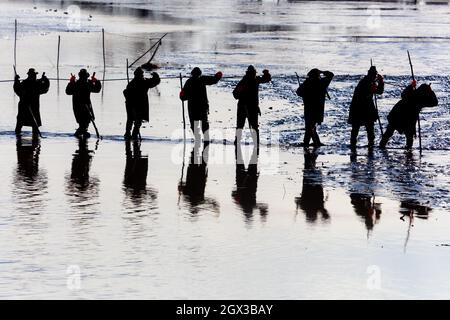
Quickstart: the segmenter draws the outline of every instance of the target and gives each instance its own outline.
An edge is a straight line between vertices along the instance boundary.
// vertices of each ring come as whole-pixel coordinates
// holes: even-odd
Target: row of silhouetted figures
[[[402,92],[400,101],[394,106],[388,115],[388,124],[379,142],[379,147],[384,148],[395,131],[405,135],[407,149],[412,148],[414,136],[416,135],[416,125],[421,108],[437,106],[438,102],[435,94],[428,83],[417,86],[415,79]],[[352,148],[356,147],[358,134],[361,127],[366,128],[369,148],[375,146],[375,135],[374,126],[379,117],[375,97],[384,92],[383,76],[378,73],[376,67],[372,66],[356,86],[349,110],[348,123],[352,126],[350,144]],[[313,69],[308,72],[306,80],[300,84],[296,92],[303,100],[305,130],[303,146],[308,147],[311,141],[313,146],[318,147],[323,146],[316,129],[324,120],[324,112],[327,90],[334,76],[332,72]],[[258,75],[257,71],[251,64],[232,92],[237,101],[236,132],[235,144],[240,142],[245,122],[249,124],[255,144],[259,147],[259,117],[261,113],[259,105],[259,86],[272,80],[268,70],[263,70],[262,75]],[[204,141],[209,141],[209,105],[206,86],[217,84],[223,76],[222,71],[211,76],[203,75],[199,67],[195,67],[191,72],[191,76],[184,85],[179,95],[180,99],[187,102],[190,127],[197,140],[203,132]],[[124,91],[127,118],[124,138],[137,140],[140,136],[140,128],[143,122],[150,121],[148,90],[160,84],[160,76],[153,71],[150,78],[145,78],[143,69],[139,67],[134,70],[134,78],[129,82]],[[17,74],[14,83],[14,90],[19,97],[16,134],[20,134],[23,126],[32,126],[34,135],[38,135],[41,122],[39,103],[39,96],[48,92],[50,84],[44,73],[39,80],[35,69],[29,69],[27,79],[21,81]],[[77,137],[89,137],[88,127],[92,121],[95,127],[95,116],[90,97],[91,93],[101,92],[101,82],[95,78],[95,72],[91,78],[86,69],[81,69],[77,78],[72,74],[66,89],[66,94],[72,96],[73,110],[78,127],[75,133]]]
[[[70,172],[66,178],[66,193],[69,203],[76,207],[84,204],[82,211],[85,215],[98,213],[99,208],[95,208],[96,200],[100,192],[100,179],[90,172],[95,154],[95,150],[86,139],[78,139],[78,146],[73,155]],[[126,140],[125,145],[125,165],[123,179],[123,191],[128,200],[124,204],[125,211],[148,212],[146,204],[154,208],[158,193],[156,188],[148,185],[147,180],[149,169],[149,157],[142,154],[140,141]],[[186,203],[188,211],[193,218],[203,211],[220,213],[220,202],[206,194],[208,175],[208,157],[209,147],[201,148],[201,143],[196,143],[192,149],[185,177],[181,179],[177,186],[180,198]],[[39,190],[43,194],[48,187],[48,178],[45,170],[39,170],[39,161],[41,147],[39,138],[30,140],[18,137],[17,142],[17,172],[14,186],[21,190],[17,194],[24,197],[27,213],[40,208],[35,192],[30,194],[29,190]],[[251,158],[246,165],[241,153],[237,154],[235,169],[235,186],[231,193],[231,199],[242,212],[245,223],[251,223],[257,216],[264,223],[269,213],[269,204],[257,200],[259,174],[257,150],[254,146]],[[319,155],[316,149],[308,149],[304,154],[304,163],[302,187],[300,195],[294,199],[296,207],[303,212],[308,223],[327,222],[332,218],[326,207],[327,196],[324,191],[321,167],[316,164]],[[349,191],[351,204],[355,212],[365,224],[369,232],[381,218],[382,208],[373,195],[376,183],[371,183],[370,177],[364,177],[364,182],[370,186],[362,192],[353,187],[362,181],[358,169],[350,175]],[[410,198],[403,198],[400,202],[399,212],[404,216],[426,218],[431,209]],[[374,172],[371,160],[371,152],[367,156],[367,172]],[[20,206],[20,198],[16,203]],[[356,158],[351,158],[353,164]]]

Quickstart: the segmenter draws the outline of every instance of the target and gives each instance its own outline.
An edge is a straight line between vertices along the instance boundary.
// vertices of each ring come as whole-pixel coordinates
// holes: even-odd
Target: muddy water
[[[102,78],[101,27],[106,28],[106,78],[125,78],[125,58],[133,60],[150,45],[149,39],[169,32],[155,59],[164,78],[159,88],[150,90],[151,121],[143,130],[142,146],[126,145],[122,140],[125,113],[122,92],[127,81],[104,82],[104,92],[92,96],[97,122],[104,139],[97,144],[93,138],[85,146],[69,136],[75,129],[70,98],[64,94],[66,81],[52,81],[50,92],[41,97],[44,139],[34,144],[27,135],[18,143],[12,133],[18,100],[7,81],[0,83],[0,102],[3,107],[0,119],[0,241],[0,295],[5,298],[415,298],[448,298],[448,193],[450,189],[448,151],[449,110],[448,105],[448,29],[450,6],[415,6],[392,3],[357,3],[352,2],[216,1],[211,4],[199,1],[187,8],[182,1],[155,1],[147,3],[82,4],[79,24],[69,25],[65,13],[68,3],[46,1],[33,4],[3,1],[1,17],[0,79],[11,79],[13,19],[19,19],[17,66],[22,78],[30,65],[56,78],[56,36],[61,35],[60,75],[64,79],[84,66]],[[233,147],[220,142],[232,142],[235,119],[235,101],[229,92],[239,77],[229,78],[209,90],[214,143],[210,146],[208,165],[188,166],[193,145],[188,144],[183,157],[183,145],[178,143],[182,125],[177,74],[187,74],[194,65],[200,65],[206,74],[220,69],[228,76],[240,76],[250,63],[271,69],[275,81],[261,88],[263,140],[275,135],[272,148],[263,148],[257,167],[248,165],[249,151],[244,166],[236,166]],[[405,49],[411,50],[418,80],[431,82],[440,100],[440,107],[425,111],[422,119],[424,156],[395,149],[371,154],[363,147],[353,156],[346,146],[350,131],[345,120],[353,88],[367,69],[371,56],[387,79],[386,94],[378,100],[381,116],[385,117],[410,78]],[[302,107],[294,93],[296,85],[293,70],[303,75],[313,66],[334,71],[337,76],[331,87],[325,122],[319,130],[328,146],[314,153],[293,147],[303,136]],[[380,23],[375,22],[369,10],[380,10]],[[396,136],[391,147],[400,148],[405,141]]]

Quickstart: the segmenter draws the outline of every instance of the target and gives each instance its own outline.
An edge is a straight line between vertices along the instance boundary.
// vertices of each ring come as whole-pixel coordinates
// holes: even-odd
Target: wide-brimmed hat
[[[86,69],[81,69],[78,74],[80,78],[84,77],[87,78],[89,77],[89,74]]]
[[[33,74],[35,75],[39,73],[37,72],[36,72],[34,68],[30,68],[27,73],[28,75]]]

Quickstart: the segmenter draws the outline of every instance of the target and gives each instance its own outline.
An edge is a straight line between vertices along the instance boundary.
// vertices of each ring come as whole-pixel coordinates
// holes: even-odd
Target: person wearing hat
[[[19,97],[17,120],[15,131],[15,133],[19,135],[23,126],[32,126],[33,137],[39,133],[38,128],[42,125],[40,113],[40,95],[47,93],[50,85],[49,81],[44,72],[41,78],[37,80],[37,73],[34,68],[30,68],[27,73],[27,79],[20,81],[20,76],[16,74],[14,82],[14,91]]]
[[[86,69],[81,69],[78,74],[79,78],[77,81],[75,76],[71,74],[71,78],[66,88],[66,95],[72,95],[73,110],[76,121],[79,126],[75,133],[75,137],[89,137],[90,135],[88,129],[91,120],[95,120],[95,118],[90,97],[91,93],[99,93],[102,87],[101,82],[95,78],[95,71],[90,80],[89,78],[89,74]]]
[[[151,72],[152,78],[145,78],[143,69],[139,67],[134,72],[134,78],[129,83],[123,93],[127,102],[125,102],[127,115],[126,128],[124,136],[125,140],[130,138],[137,139],[140,133],[139,131],[143,121],[149,121],[149,108],[148,91],[149,89],[157,86],[160,82],[160,78],[157,72]]]
[[[384,91],[384,83],[383,78],[377,71],[375,66],[371,66],[366,76],[360,80],[355,90],[350,107],[349,114],[348,123],[352,125],[351,136],[351,140],[350,142],[351,148],[356,148],[357,139],[360,127],[365,126],[367,133],[369,147],[373,147],[375,138],[374,129],[374,124],[378,118],[378,113],[373,100],[373,94],[382,94]]]
[[[208,117],[209,111],[209,105],[206,86],[216,84],[222,78],[223,74],[219,71],[213,76],[203,76],[200,68],[196,67],[191,71],[191,77],[187,80],[180,93],[180,99],[184,101],[188,100],[188,111],[190,123],[190,126],[196,140],[200,139],[199,126],[199,122],[201,122],[201,128],[204,135],[204,140],[207,144],[209,141],[209,133],[208,135],[209,125]]]
[[[253,65],[249,65],[247,69],[245,76],[241,79],[233,91],[234,98],[238,100],[237,111],[237,120],[236,129],[235,146],[240,142],[242,135],[242,131],[244,127],[246,118],[251,129],[256,135],[256,141],[255,145],[259,147],[259,130],[258,117],[261,113],[259,106],[259,85],[263,83],[271,82],[271,75],[267,69],[263,70],[263,76],[257,76],[257,72]]]
[[[325,98],[327,94],[327,89],[334,76],[333,72],[327,71],[321,71],[315,67],[307,73],[307,78],[298,88],[296,92],[298,96],[302,97],[304,105],[305,135],[304,134],[303,146],[308,148],[311,138],[315,147],[319,147],[323,145],[321,142],[316,130],[317,124],[321,124],[324,119],[324,114]],[[322,73],[324,77],[320,77]]]

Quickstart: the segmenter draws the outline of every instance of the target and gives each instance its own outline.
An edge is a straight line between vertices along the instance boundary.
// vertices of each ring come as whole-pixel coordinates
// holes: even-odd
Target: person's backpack
[[[239,100],[242,96],[243,92],[245,92],[245,86],[242,82],[242,81],[238,83],[238,84],[233,91],[233,97],[237,100]]]

